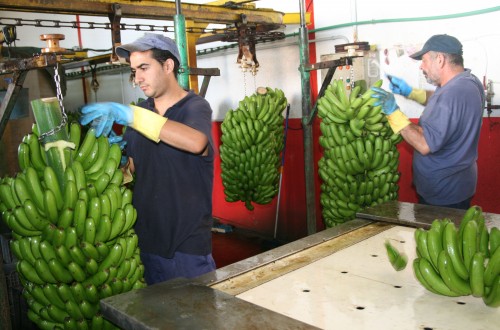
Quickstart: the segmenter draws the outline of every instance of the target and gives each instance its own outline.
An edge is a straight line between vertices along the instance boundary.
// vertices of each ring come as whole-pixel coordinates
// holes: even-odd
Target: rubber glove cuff
[[[408,96],[408,98],[417,102],[422,105],[426,103],[427,97],[426,91],[422,89],[417,89],[413,88],[411,92]]]
[[[133,112],[133,119],[129,126],[133,128],[142,134],[149,139],[159,143],[160,140],[160,133],[163,126],[168,119],[152,111],[137,106],[129,105]]]
[[[398,134],[402,129],[411,124],[410,120],[408,118],[404,113],[399,110],[401,109],[397,109],[389,115],[387,115],[387,119],[389,124],[391,128],[395,134]]]

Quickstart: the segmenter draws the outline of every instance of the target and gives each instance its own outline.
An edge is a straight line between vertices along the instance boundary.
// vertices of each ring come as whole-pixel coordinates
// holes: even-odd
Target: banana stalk
[[[69,157],[70,153],[66,148],[71,147],[68,134],[67,125],[63,120],[61,109],[57,97],[44,98],[31,101],[33,111],[38,129],[39,138],[42,137],[40,141],[46,152],[47,165],[53,168],[60,184],[64,183],[63,179],[65,170],[70,161]]]

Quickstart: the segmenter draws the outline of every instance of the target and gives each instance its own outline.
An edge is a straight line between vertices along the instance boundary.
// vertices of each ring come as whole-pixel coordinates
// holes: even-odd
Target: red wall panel
[[[287,139],[285,161],[281,191],[278,223],[277,238],[284,241],[292,241],[307,235],[305,187],[304,176],[304,157],[303,136],[300,119],[290,119]],[[277,198],[269,205],[256,205],[255,211],[248,211],[242,202],[229,203],[225,201],[220,171],[220,159],[218,155],[218,147],[220,143],[220,122],[213,122],[214,142],[216,146],[215,174],[213,202],[213,215],[222,222],[260,233],[273,238],[276,218]],[[500,118],[485,118],[481,131],[478,162],[479,174],[477,192],[472,203],[479,205],[487,212],[500,213],[500,199],[498,195],[498,188],[500,181],[500,171],[496,167],[500,162]],[[413,149],[405,142],[401,142],[398,146],[400,153],[399,171],[401,172],[399,196],[399,201],[410,202],[417,202],[415,190],[412,184],[412,159]],[[321,219],[321,210],[319,202],[320,183],[317,174],[317,162],[321,156],[321,147],[315,142],[315,172],[318,179],[316,183],[316,195],[317,231],[324,229]],[[314,123],[315,141],[319,135],[319,125],[317,119]]]

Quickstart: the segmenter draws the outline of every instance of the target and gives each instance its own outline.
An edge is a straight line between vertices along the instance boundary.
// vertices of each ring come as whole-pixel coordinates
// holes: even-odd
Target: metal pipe
[[[177,46],[179,50],[180,60],[179,72],[178,77],[178,81],[181,87],[185,89],[189,89],[189,72],[187,54],[187,42],[185,24],[185,18],[181,12],[181,0],[176,0],[176,15],[174,15],[174,20],[175,38]]]
[[[307,32],[305,13],[306,11],[304,2],[307,0],[300,0],[300,20],[299,37],[300,59],[300,64],[302,99],[302,121],[304,138],[304,163],[305,177],[306,199],[306,211],[307,231],[308,235],[316,233],[316,210],[315,187],[314,162],[314,149],[312,124],[308,120],[311,110],[311,97],[310,74],[306,67],[309,62],[309,53],[308,30]]]

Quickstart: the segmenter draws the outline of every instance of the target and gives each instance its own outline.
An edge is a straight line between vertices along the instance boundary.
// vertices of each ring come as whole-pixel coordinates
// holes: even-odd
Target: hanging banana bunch
[[[320,200],[322,207],[323,218],[327,227],[331,227],[354,218],[356,212],[367,206],[373,206],[391,200],[397,199],[399,174],[397,170],[399,162],[399,153],[396,146],[401,140],[401,136],[393,133],[380,106],[372,106],[377,100],[371,97],[372,93],[370,89],[360,95],[360,86],[354,87],[348,97],[343,82],[339,80],[333,80],[326,90],[323,96],[317,101],[318,115],[322,120],[320,124],[321,135],[318,140],[325,153],[318,163],[320,177],[322,181]],[[382,79],[373,84],[378,87],[382,85]]]
[[[237,109],[228,111],[221,125],[222,134],[221,138],[222,142],[220,147],[221,167],[221,174],[226,201],[231,202],[243,201],[248,210],[254,210],[253,202],[259,204],[269,204],[278,193],[279,175],[281,160],[280,156],[284,145],[283,111],[287,105],[287,100],[282,90],[267,87],[258,89],[256,93],[241,100]]]
[[[18,149],[18,158],[21,171],[14,177],[0,178],[0,208],[3,220],[12,231],[11,249],[18,261],[16,266],[23,288],[23,295],[28,305],[28,316],[40,329],[70,328],[95,329],[111,329],[116,328],[100,314],[99,300],[117,294],[146,286],[143,277],[144,267],[140,259],[137,236],[133,228],[138,213],[132,205],[132,191],[123,185],[123,174],[119,167],[121,155],[120,147],[116,144],[110,145],[107,137],[103,136],[96,138],[94,129],[89,129],[81,140],[81,126],[77,123],[71,123],[68,134],[69,141],[54,142],[52,148],[60,148],[56,154],[61,155],[64,172],[59,176],[50,164],[50,155],[39,139],[38,125],[33,125],[33,132],[25,136]]]

